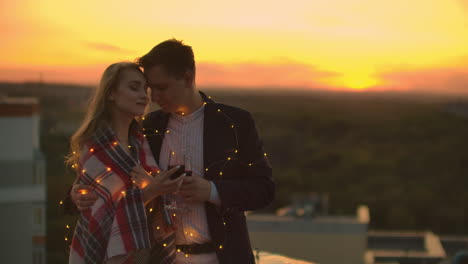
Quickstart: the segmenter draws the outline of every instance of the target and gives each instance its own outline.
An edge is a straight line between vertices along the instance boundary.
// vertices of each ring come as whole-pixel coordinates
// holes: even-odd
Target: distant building
[[[405,232],[377,231],[368,232],[368,249],[367,256],[368,264],[390,263],[407,264],[438,264],[445,260],[447,256],[439,237],[431,232]]]
[[[1,263],[30,264],[45,264],[46,218],[46,195],[45,172],[45,161],[40,149],[39,124],[40,120],[38,99],[32,98],[16,98],[0,97],[0,210],[2,217],[0,217],[0,249]]]
[[[452,257],[454,256],[458,253],[462,251],[468,251],[468,237],[466,236],[441,236],[440,239],[443,247],[448,257]]]
[[[292,201],[291,205],[281,208],[276,211],[276,216],[287,216],[310,217],[323,216],[328,215],[328,208],[329,198],[328,194],[320,194],[312,192],[307,194],[296,194],[292,195]]]
[[[264,215],[251,214],[247,216],[248,225],[252,247],[262,251],[272,252],[294,258],[322,264],[365,264],[367,241],[367,230],[370,219],[367,206],[360,206],[355,216],[340,216],[318,215],[311,217]]]

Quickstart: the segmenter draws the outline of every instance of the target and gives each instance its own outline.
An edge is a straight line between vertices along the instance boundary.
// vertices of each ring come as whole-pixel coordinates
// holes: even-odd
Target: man
[[[192,171],[192,176],[186,176],[176,196],[178,209],[185,208],[174,220],[175,230],[175,242],[177,246],[176,263],[255,263],[250,244],[244,212],[266,207],[274,198],[275,187],[272,178],[272,172],[252,117],[248,111],[217,103],[195,88],[195,62],[192,48],[172,38],[159,44],[137,61],[143,69],[151,92],[152,100],[160,106],[161,110],[148,114],[143,121],[143,129],[154,156],[160,167],[164,169],[175,163],[184,164]],[[81,210],[93,203],[92,199],[87,201],[72,191],[72,198]]]

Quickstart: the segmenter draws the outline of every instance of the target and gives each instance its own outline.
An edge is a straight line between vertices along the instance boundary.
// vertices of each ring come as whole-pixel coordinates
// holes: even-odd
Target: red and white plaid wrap
[[[134,167],[140,165],[147,171],[157,172],[158,168],[153,157],[148,142],[135,128],[129,138],[130,154],[123,149],[128,147],[119,144],[115,135],[109,126],[101,126],[93,137],[84,148],[80,160],[80,171],[79,180],[80,184],[92,185],[98,198],[91,208],[81,213],[76,226],[70,250],[69,263],[73,264],[84,263],[102,263],[113,256],[124,255],[129,256],[138,251],[145,250],[150,251],[152,240],[141,190],[132,183],[129,174]],[[128,262],[134,262],[129,258]]]

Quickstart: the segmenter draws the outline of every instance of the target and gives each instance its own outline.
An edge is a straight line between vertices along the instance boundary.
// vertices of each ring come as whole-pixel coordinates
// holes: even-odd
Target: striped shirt
[[[185,165],[187,171],[192,171],[192,177],[204,177],[203,142],[204,106],[202,106],[194,112],[188,115],[182,116],[172,113],[169,119],[166,134],[162,144],[159,163],[161,168],[167,169],[169,165]],[[176,208],[171,212],[177,215],[173,218],[176,229],[176,244],[183,244],[185,245],[206,243],[211,241],[208,225],[205,207],[203,202],[188,202],[178,195],[173,195],[172,198],[176,203]],[[176,264],[191,263],[218,263],[217,257],[215,253],[185,256],[184,252],[178,252],[176,256]],[[210,202],[219,205],[220,201],[215,185],[211,182]]]

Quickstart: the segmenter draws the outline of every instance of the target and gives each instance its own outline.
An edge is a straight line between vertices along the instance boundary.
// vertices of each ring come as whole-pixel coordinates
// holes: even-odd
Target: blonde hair
[[[112,91],[116,90],[121,75],[124,70],[133,69],[143,73],[142,71],[136,63],[128,62],[118,62],[107,67],[101,77],[100,83],[90,101],[89,106],[84,119],[81,125],[73,135],[72,135],[70,143],[70,152],[66,157],[65,163],[74,167],[76,166],[80,158],[80,152],[86,143],[96,131],[99,125],[106,123],[110,123],[110,104],[109,97]]]

